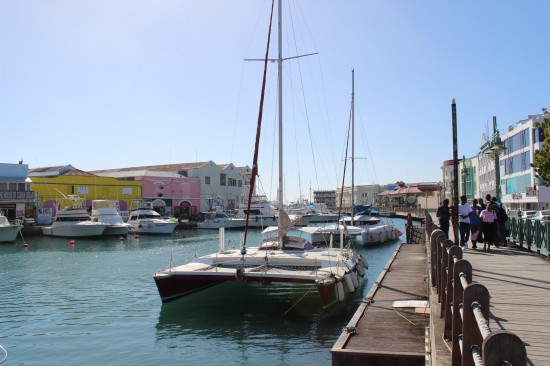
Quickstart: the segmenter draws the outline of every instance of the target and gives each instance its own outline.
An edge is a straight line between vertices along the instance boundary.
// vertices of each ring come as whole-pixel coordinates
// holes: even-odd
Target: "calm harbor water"
[[[179,231],[170,236],[143,236],[139,239],[129,235],[124,241],[114,238],[99,240],[77,240],[75,245],[69,245],[69,239],[39,237],[26,239],[28,247],[23,247],[21,238],[16,243],[0,244],[0,344],[9,352],[5,365],[222,365],[331,365],[330,349],[394,251],[397,243],[380,245],[370,248],[355,247],[369,260],[369,268],[360,288],[341,313],[329,315],[321,312],[314,292],[303,297],[304,289],[285,285],[251,286],[241,283],[226,283],[166,304],[161,303],[152,276],[155,271],[169,266],[171,257],[175,265],[184,263],[194,256],[208,254],[218,249],[218,231]],[[241,232],[226,231],[226,247],[238,246]],[[393,223],[404,233],[404,220],[394,219]],[[260,235],[254,231],[248,242],[250,246]]]

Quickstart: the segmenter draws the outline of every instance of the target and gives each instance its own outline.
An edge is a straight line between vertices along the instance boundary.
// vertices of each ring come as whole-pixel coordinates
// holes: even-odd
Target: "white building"
[[[514,126],[509,126],[507,133],[502,136],[503,143],[506,148],[504,153],[500,157],[501,173],[502,201],[506,206],[512,210],[519,208],[523,210],[534,210],[549,209],[550,205],[550,187],[543,186],[538,178],[536,178],[534,170],[530,165],[533,161],[535,152],[542,147],[544,140],[544,135],[541,127],[535,127],[535,123],[542,123],[545,118],[550,118],[550,115],[538,114],[540,115],[529,115],[527,119],[518,121]],[[536,184],[536,191],[534,188]]]

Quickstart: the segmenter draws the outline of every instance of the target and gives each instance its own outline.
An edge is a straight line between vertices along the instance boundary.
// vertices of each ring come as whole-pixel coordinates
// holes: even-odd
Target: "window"
[[[232,178],[228,178],[228,186],[232,186],[235,187],[236,185],[236,179]]]
[[[220,186],[224,186],[228,185],[226,183],[226,174],[221,173],[220,176]]]
[[[210,180],[210,176],[205,176],[205,180],[204,183],[208,185],[212,184],[211,183]]]
[[[242,182],[243,184],[242,180],[238,180],[238,187],[242,187],[243,186]]]

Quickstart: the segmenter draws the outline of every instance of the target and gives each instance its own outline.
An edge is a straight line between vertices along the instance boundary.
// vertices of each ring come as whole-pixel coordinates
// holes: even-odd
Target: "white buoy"
[[[347,288],[348,292],[353,292],[355,291],[355,287],[354,287],[352,278],[351,277],[351,273],[347,272],[344,276],[345,283]]]
[[[344,285],[339,281],[337,281],[335,285],[336,295],[336,296],[339,301],[344,301],[345,297]]]

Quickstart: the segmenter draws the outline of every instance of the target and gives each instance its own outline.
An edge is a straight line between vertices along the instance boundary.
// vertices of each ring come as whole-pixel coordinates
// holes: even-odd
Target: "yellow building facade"
[[[101,177],[75,169],[71,167],[72,169],[65,172],[59,171],[60,175],[50,171],[48,173],[32,171],[29,176],[32,181],[32,189],[37,195],[38,206],[44,208],[55,207],[55,202],[70,195],[77,195],[86,200],[86,206],[91,207],[91,200],[115,200],[119,201],[121,210],[127,210],[130,201],[142,199],[142,180],[122,180],[110,177]]]

